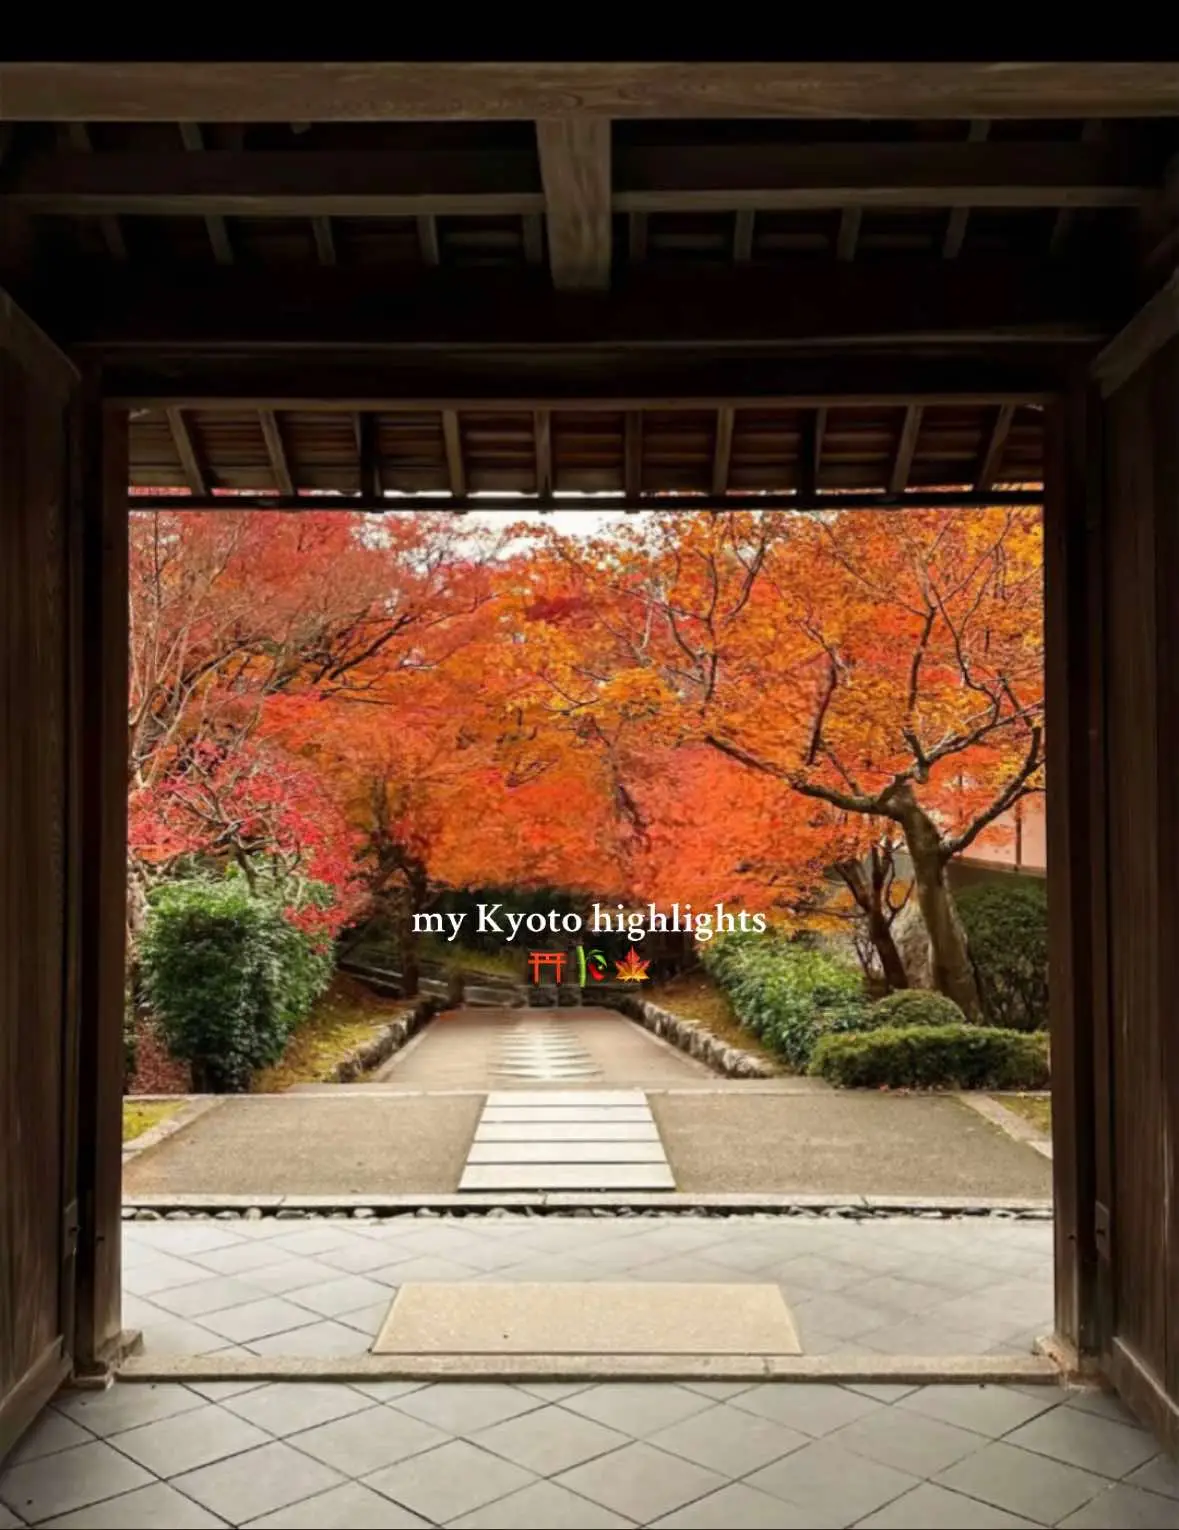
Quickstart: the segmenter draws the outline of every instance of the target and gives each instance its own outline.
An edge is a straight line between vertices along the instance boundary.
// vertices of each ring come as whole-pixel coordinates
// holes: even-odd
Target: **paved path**
[[[240,1383],[114,1387],[105,1393],[62,1393],[0,1474],[0,1525],[55,1524],[83,1527],[248,1525],[275,1529],[442,1526],[481,1530],[569,1527],[882,1527],[1162,1527],[1179,1526],[1179,1469],[1114,1399],[1052,1386],[894,1386],[807,1384],[432,1384],[375,1382],[346,1385]]]
[[[804,1355],[1026,1354],[1052,1323],[1052,1224],[1045,1220],[876,1218],[860,1221],[818,1217],[659,1216],[405,1217],[374,1219],[133,1221],[124,1224],[126,1324],[143,1329],[149,1354],[347,1355],[366,1351],[401,1284],[417,1282],[544,1282],[777,1283],[798,1327]]]
[[[498,1091],[489,1094],[459,1184],[460,1191],[484,1192],[574,1190],[631,1192],[673,1190],[676,1186],[646,1096],[642,1091],[574,1090]]]

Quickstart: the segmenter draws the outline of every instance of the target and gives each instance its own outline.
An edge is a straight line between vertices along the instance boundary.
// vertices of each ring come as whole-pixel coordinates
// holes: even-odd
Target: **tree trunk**
[[[890,924],[879,910],[873,910],[867,914],[867,931],[880,963],[887,987],[890,992],[905,989],[909,986],[907,974],[898,949],[893,938]]]
[[[957,913],[947,879],[947,864],[937,826],[916,801],[907,784],[898,795],[897,805],[913,869],[918,902],[929,937],[933,986],[956,1002],[970,1021],[981,1024],[983,1018],[980,1000],[965,934]]]
[[[414,901],[408,893],[401,901],[398,912],[398,946],[401,975],[400,983],[402,996],[408,998],[416,997],[419,991],[420,975],[418,944],[418,935],[414,928]]]
[[[891,921],[884,911],[883,903],[885,882],[878,852],[873,849],[873,875],[869,879],[861,862],[853,860],[839,864],[838,869],[864,919],[866,932],[879,961],[888,991],[907,988],[909,984],[905,968],[892,934]]]

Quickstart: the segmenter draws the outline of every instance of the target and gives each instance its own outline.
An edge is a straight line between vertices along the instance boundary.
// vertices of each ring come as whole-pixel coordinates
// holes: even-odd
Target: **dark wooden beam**
[[[354,417],[354,428],[357,450],[360,493],[371,498],[378,504],[383,500],[383,488],[376,431],[376,418],[371,412],[361,411]]]
[[[628,271],[612,293],[557,292],[528,270],[428,273],[415,282],[393,286],[384,272],[319,268],[290,273],[242,269],[193,271],[180,286],[167,272],[111,272],[67,282],[55,271],[50,288],[17,295],[42,324],[68,343],[122,351],[162,348],[185,352],[284,346],[374,349],[506,346],[605,348],[750,344],[754,347],[855,342],[896,345],[974,342],[991,348],[1018,340],[1094,343],[1114,332],[1123,317],[1123,287],[1115,274],[1093,261],[1060,263],[1014,258],[911,259],[900,257],[866,265],[791,263],[713,271]]]
[[[901,494],[906,489],[923,416],[922,405],[910,404],[906,409],[891,470],[889,487],[892,494]]]
[[[625,418],[624,469],[624,490],[626,498],[632,505],[642,496],[643,478],[643,414],[639,411],[628,411]]]
[[[522,241],[526,264],[539,267],[544,262],[544,223],[543,216],[538,214],[527,214],[522,217]]]
[[[292,497],[295,492],[282,433],[282,429],[275,410],[263,409],[259,413],[260,423],[276,485],[280,493]]]
[[[965,237],[970,210],[966,207],[956,207],[950,212],[943,244],[943,257],[949,259],[957,258],[961,252]],[[989,133],[990,123],[984,119],[972,121],[968,130],[968,142],[975,143],[985,142]]]
[[[415,60],[364,63],[311,61],[163,62],[6,62],[0,65],[0,110],[8,120],[63,120],[249,122],[414,120],[528,120],[576,112],[608,118],[870,118],[905,119],[1160,117],[1172,116],[1179,91],[1179,62],[1108,60],[1002,63],[986,61],[918,62],[446,62]]]
[[[535,410],[534,421],[536,464],[537,496],[542,502],[551,499],[554,485],[553,480],[552,446],[551,433],[551,411],[547,409]]]
[[[1014,416],[1014,406],[1007,404],[998,407],[995,411],[992,426],[981,457],[975,481],[975,492],[981,494],[989,491],[999,472],[1003,454]]]
[[[216,262],[220,265],[232,265],[234,261],[233,250],[224,216],[215,208],[210,207],[202,209],[192,208],[193,212],[203,212],[210,242]],[[196,122],[181,122],[180,131],[185,148],[199,158],[177,161],[182,164],[197,166],[205,162],[204,139],[201,127]]]
[[[752,259],[756,213],[751,210],[739,210],[735,216],[733,256],[736,263],[746,263]]]
[[[646,260],[648,244],[648,223],[647,214],[640,212],[633,212],[628,215],[628,246],[629,258],[632,263],[640,263]]]
[[[825,511],[848,509],[955,508],[1037,505],[1043,497],[1039,489],[995,491],[984,496],[972,491],[921,490],[906,496],[902,505],[887,491],[862,491],[788,494],[730,493],[713,503],[700,494],[660,495],[658,509],[696,511],[707,509]],[[390,496],[303,493],[292,498],[251,493],[216,495],[202,498],[148,493],[136,496],[128,503],[131,510],[205,511],[236,509],[302,510],[350,510],[368,514],[447,508],[437,496],[413,494]],[[558,500],[559,508],[600,513],[603,508],[634,509],[652,508],[652,498],[626,494],[611,498],[596,496]],[[463,508],[518,511],[535,508],[534,497],[481,494],[464,500]]]
[[[827,407],[821,406],[805,412],[802,424],[799,458],[799,481],[801,497],[808,501],[817,499],[824,436],[827,422]]]
[[[1057,257],[1065,248],[1076,224],[1078,213],[1075,207],[1062,207],[1057,211],[1050,240],[1049,253]],[[1092,120],[1083,124],[1081,132],[1081,142],[1091,144],[1101,142],[1103,128],[1100,121]]]
[[[844,208],[841,214],[836,244],[836,256],[841,261],[854,261],[862,219],[862,209],[858,207]]]
[[[609,285],[612,247],[611,190],[611,123],[607,120],[573,117],[537,121],[536,130],[547,223],[550,266],[554,285],[558,290],[603,288]]]
[[[333,232],[330,218],[325,216],[312,218],[312,225],[318,259],[322,265],[334,265],[336,261],[336,252]]]
[[[723,406],[717,411],[712,473],[712,491],[714,495],[723,495],[728,488],[733,434],[735,419],[735,410],[730,406]]]
[[[118,217],[112,214],[100,215],[99,223],[108,252],[115,261],[125,261],[128,254],[124,234]],[[72,122],[64,125],[64,140],[75,153],[89,154],[94,150],[88,127],[84,122]]]
[[[1116,392],[1159,350],[1179,335],[1179,267],[1162,286],[1105,347],[1093,361],[1091,372],[1103,395],[1107,397]]]
[[[467,478],[464,460],[460,425],[458,412],[452,409],[442,410],[442,420],[447,468],[451,494],[455,500],[465,500],[467,496]]]
[[[183,409],[172,407],[165,411],[174,443],[188,487],[193,495],[204,496],[209,492],[204,470],[196,452]]]
[[[432,214],[419,214],[416,221],[419,244],[422,260],[427,266],[438,266],[440,262],[440,249],[436,216]]]

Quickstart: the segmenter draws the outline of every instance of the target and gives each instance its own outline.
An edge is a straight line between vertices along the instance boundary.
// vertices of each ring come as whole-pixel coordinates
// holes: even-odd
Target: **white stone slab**
[[[650,1163],[667,1164],[661,1141],[586,1142],[549,1140],[532,1142],[474,1142],[467,1160],[468,1165],[483,1164],[583,1164]]]
[[[474,1138],[475,1143],[508,1142],[647,1142],[660,1140],[656,1125],[653,1120],[648,1123],[552,1123],[542,1124],[520,1123],[514,1124],[480,1123]]]
[[[376,1355],[508,1355],[781,1356],[801,1353],[795,1324],[776,1284],[565,1283],[403,1284],[372,1350]]]
[[[555,1106],[550,1108],[534,1107],[518,1109],[507,1107],[486,1108],[480,1120],[487,1124],[535,1124],[558,1123],[611,1124],[646,1123],[653,1119],[647,1107],[635,1108],[621,1107],[596,1110],[589,1107],[567,1107]]]
[[[600,1090],[538,1091],[491,1091],[484,1102],[487,1109],[506,1105],[514,1108],[524,1105],[555,1106],[647,1106],[646,1094],[641,1090]]]
[[[655,1164],[543,1164],[539,1165],[471,1165],[465,1168],[459,1186],[459,1191],[565,1190],[636,1191],[641,1190],[672,1191],[676,1188],[669,1167]]]

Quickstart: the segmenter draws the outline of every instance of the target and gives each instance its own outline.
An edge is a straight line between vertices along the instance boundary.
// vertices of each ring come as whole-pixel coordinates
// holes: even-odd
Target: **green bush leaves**
[[[843,1087],[998,1089],[1034,1089],[1046,1087],[1049,1077],[1048,1040],[1044,1034],[1030,1034],[996,1027],[957,1024],[937,1026],[886,1027],[855,1035],[827,1035],[816,1044],[809,1071]]]

